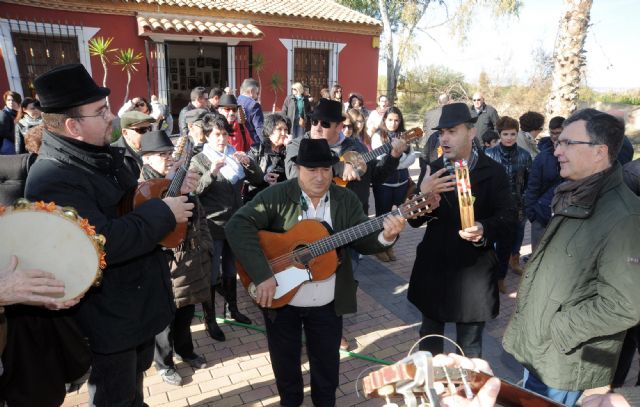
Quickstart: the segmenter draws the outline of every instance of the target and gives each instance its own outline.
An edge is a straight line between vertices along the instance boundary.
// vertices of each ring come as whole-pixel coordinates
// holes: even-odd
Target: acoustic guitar
[[[454,395],[459,395],[470,400],[492,376],[487,373],[460,368],[434,366],[431,353],[419,351],[390,366],[386,366],[372,372],[361,381],[365,397],[370,398],[378,397],[387,399],[387,406],[390,398],[402,397],[407,406],[421,406],[426,404],[418,404],[418,398],[428,402],[431,407],[440,405],[439,397]],[[497,399],[497,405],[508,407],[560,407],[564,405],[511,383],[502,379],[500,389]]]
[[[141,183],[130,193],[126,195],[120,205],[120,213],[125,214],[131,211],[150,199],[156,198],[175,197],[181,195],[180,190],[183,182],[189,169],[190,162],[193,155],[193,147],[188,135],[183,135],[179,140],[172,156],[175,160],[185,158],[183,163],[176,172],[173,179],[159,178],[148,180]],[[160,245],[166,248],[176,248],[183,242],[186,236],[188,222],[177,223],[175,229],[167,235],[160,241]]]
[[[396,215],[408,218],[417,216],[423,212],[430,212],[429,207],[432,203],[433,194],[429,193],[414,196],[395,210],[362,223],[331,235],[326,225],[320,221],[309,219],[300,221],[287,232],[281,233],[258,230],[259,244],[268,261],[277,283],[276,291],[270,308],[279,308],[288,304],[295,295],[301,285],[307,282],[327,279],[334,274],[338,266],[338,257],[336,249],[346,245],[361,238],[383,229],[383,220],[390,215]],[[236,267],[242,283],[252,298],[256,299],[256,287],[240,262],[236,260]]]
[[[340,158],[340,160],[351,165],[361,177],[367,170],[367,164],[375,159],[380,155],[387,154],[392,150],[391,141],[390,141],[373,150],[363,154],[355,151],[346,151]],[[398,137],[402,139],[407,143],[417,140],[423,136],[423,130],[416,127],[405,132]],[[334,177],[334,182],[338,185],[344,187],[348,186],[348,181],[346,181],[339,176]]]

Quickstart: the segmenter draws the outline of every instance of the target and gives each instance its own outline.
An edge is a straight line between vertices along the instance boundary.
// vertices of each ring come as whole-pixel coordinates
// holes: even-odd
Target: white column
[[[160,103],[168,106],[168,84],[166,72],[167,70],[166,62],[167,64],[166,55],[166,45],[163,43],[156,43],[156,63],[158,74],[158,93],[157,95]]]
[[[236,68],[235,47],[227,46],[227,67],[228,85],[230,89],[235,90],[237,95],[236,80]]]

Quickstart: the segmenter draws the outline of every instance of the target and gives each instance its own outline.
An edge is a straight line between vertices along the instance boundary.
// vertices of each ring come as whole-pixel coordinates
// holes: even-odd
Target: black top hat
[[[223,94],[220,98],[218,103],[218,107],[238,107],[237,100],[234,95]]]
[[[328,142],[324,139],[315,139],[303,138],[299,145],[298,155],[291,160],[298,165],[310,168],[325,167],[330,167],[340,160],[335,153],[329,148]]]
[[[97,101],[104,98],[110,94],[110,89],[98,86],[86,70],[82,64],[67,64],[55,68],[43,74],[36,78],[34,83],[36,92],[38,94],[41,105],[42,111],[46,113],[51,113],[60,112],[70,108],[87,104]]]
[[[163,130],[157,130],[148,132],[142,136],[140,144],[140,149],[139,151],[140,155],[151,153],[171,151],[174,149],[174,146],[170,139]]]
[[[439,130],[452,128],[462,123],[475,123],[478,117],[471,117],[469,107],[463,103],[452,103],[452,104],[443,105],[441,114],[438,125],[431,130]]]
[[[318,120],[330,122],[334,122],[339,123],[343,121],[342,108],[342,102],[321,98],[319,103],[314,110],[312,114],[312,118]]]

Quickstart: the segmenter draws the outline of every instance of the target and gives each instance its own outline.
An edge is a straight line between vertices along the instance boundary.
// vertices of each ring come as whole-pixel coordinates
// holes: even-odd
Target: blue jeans
[[[212,263],[211,286],[216,285],[220,274],[220,269],[222,272],[222,277],[233,278],[238,274],[235,267],[235,258],[231,249],[227,241],[225,240],[218,240],[214,239],[214,253]]]
[[[524,369],[524,373],[523,384],[524,388],[568,406],[574,406],[582,394],[583,390],[572,391],[552,388],[543,383],[539,378],[532,374],[526,369]]]

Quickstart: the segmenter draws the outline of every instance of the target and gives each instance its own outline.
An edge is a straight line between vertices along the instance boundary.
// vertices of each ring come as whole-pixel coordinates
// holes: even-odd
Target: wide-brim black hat
[[[237,107],[238,105],[236,97],[233,95],[223,94],[220,98],[218,103],[218,107]]]
[[[55,68],[37,77],[34,82],[36,92],[39,98],[42,111],[46,113],[51,113],[60,112],[70,108],[87,104],[97,101],[104,98],[110,94],[110,89],[98,86],[82,64],[67,64]]]
[[[437,126],[431,129],[433,130],[450,129],[462,123],[475,123],[478,117],[472,117],[468,106],[463,103],[451,103],[443,106],[441,115]]]
[[[174,146],[170,139],[163,130],[158,130],[145,133],[141,138],[139,151],[140,155],[151,153],[171,151],[174,149]]]
[[[323,98],[318,103],[312,114],[312,118],[317,120],[331,122],[339,123],[343,121],[342,108],[342,104],[338,101],[331,100]]]
[[[292,158],[293,162],[300,166],[311,168],[326,167],[330,167],[339,161],[339,159],[335,153],[330,149],[328,142],[324,139],[315,139],[305,138],[300,141],[298,155]]]

